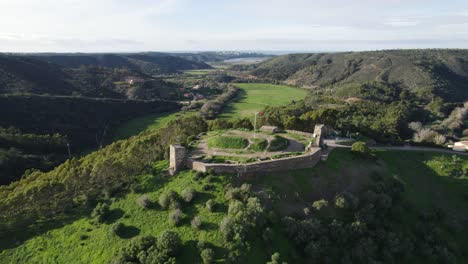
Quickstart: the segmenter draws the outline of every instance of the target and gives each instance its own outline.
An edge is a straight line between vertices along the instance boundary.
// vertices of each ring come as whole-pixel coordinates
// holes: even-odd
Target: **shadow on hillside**
[[[124,215],[124,211],[118,208],[116,209],[110,210],[109,213],[108,218],[107,216],[106,222],[107,224],[111,224],[115,222],[119,219],[123,217]]]
[[[119,233],[119,237],[125,239],[129,239],[134,237],[138,235],[139,235],[140,231],[141,230],[134,226],[124,226],[122,229],[120,235]]]
[[[33,238],[44,234],[55,229],[59,229],[66,225],[70,224],[76,221],[87,217],[82,216],[89,216],[92,210],[93,209],[87,209],[85,210],[77,210],[71,213],[64,214],[61,218],[51,221],[45,221],[33,224],[25,227],[21,227],[21,229],[15,229],[9,230],[4,233],[0,233],[0,251],[8,249],[16,248],[22,244],[26,241]]]
[[[229,101],[227,105],[224,108],[222,112],[223,115],[238,115],[238,114],[237,110],[236,112],[232,105],[233,103],[237,103],[241,102],[247,98],[245,90],[239,89],[239,91],[236,97]]]

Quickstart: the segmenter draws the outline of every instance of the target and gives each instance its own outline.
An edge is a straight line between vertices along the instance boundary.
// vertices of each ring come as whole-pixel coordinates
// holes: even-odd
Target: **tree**
[[[214,251],[210,248],[206,248],[201,251],[200,255],[204,264],[211,264],[213,262],[214,256]]]
[[[143,208],[147,209],[147,207],[148,209],[151,203],[150,199],[148,195],[144,195],[137,198],[136,203]]]
[[[351,149],[352,152],[363,156],[366,156],[370,154],[370,151],[367,145],[367,143],[360,141],[353,143]]]

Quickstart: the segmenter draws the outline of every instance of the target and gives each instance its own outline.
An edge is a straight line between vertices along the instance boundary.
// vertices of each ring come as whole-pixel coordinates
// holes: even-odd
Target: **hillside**
[[[164,53],[131,53],[127,54],[121,53],[123,54],[40,54],[26,55],[29,57],[40,60],[53,63],[70,68],[78,68],[82,66],[96,66],[110,68],[124,68],[142,72],[143,73],[149,75],[155,75],[173,73],[184,70],[207,69],[211,67],[203,62],[194,61]]]
[[[170,256],[181,263],[266,263],[275,252],[280,253],[281,260],[291,263],[310,263],[311,258],[318,262],[329,261],[334,263],[346,260],[351,263],[366,263],[378,261],[385,263],[410,263],[432,261],[436,263],[464,263],[468,253],[465,247],[468,230],[464,224],[468,218],[464,195],[467,187],[465,178],[453,178],[438,170],[441,161],[450,157],[446,155],[425,153],[375,152],[375,160],[357,158],[346,150],[335,150],[326,162],[321,162],[316,168],[284,172],[245,178],[237,178],[224,175],[207,175],[185,170],[174,177],[166,177],[167,161],[154,163],[150,173],[133,176],[132,193],[115,192],[112,198],[92,202],[86,210],[70,210],[62,220],[38,224],[33,228],[19,231],[13,236],[5,236],[0,239],[0,256],[7,263],[57,262],[62,263],[151,263],[146,259],[157,253],[158,259],[169,257],[163,251],[153,252],[141,242],[145,238],[154,237],[158,239],[168,230],[176,233],[179,242]],[[413,171],[400,171],[401,166],[411,167]],[[65,172],[62,167],[54,173]],[[67,177],[76,177],[68,172]],[[467,167],[467,159],[462,163]],[[172,197],[167,201],[162,197]],[[97,153],[91,157],[99,158]]]
[[[395,85],[412,93],[418,97],[426,100],[431,99],[433,95],[438,96],[448,101],[460,102],[468,98],[468,50],[393,50],[388,51],[362,52],[302,54],[293,54],[276,57],[250,68],[252,74],[258,77],[280,81],[291,85],[302,86],[314,89],[330,88],[335,89],[352,84],[356,85],[372,81],[382,82],[391,85]]]
[[[8,56],[0,55],[0,93],[9,94],[22,93],[83,96],[105,98],[130,99],[147,99],[168,98],[168,94],[165,90],[171,90],[175,88],[174,84],[169,83],[157,78],[153,78],[140,72],[138,68],[134,70],[126,68],[109,68],[93,65],[83,66],[79,63],[69,65],[79,67],[77,68],[69,68],[52,63],[36,59],[41,56],[32,57],[20,56]],[[105,64],[110,67],[119,67],[119,64]],[[87,58],[85,57],[78,57],[79,60]]]

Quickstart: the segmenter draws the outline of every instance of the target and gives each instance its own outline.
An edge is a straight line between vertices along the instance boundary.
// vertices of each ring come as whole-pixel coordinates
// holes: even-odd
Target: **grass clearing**
[[[267,145],[267,140],[262,138],[251,138],[250,140],[250,144],[249,149],[255,151],[264,151]]]
[[[227,136],[219,136],[208,139],[207,144],[208,142],[208,147],[213,148],[234,149],[241,149],[246,148],[248,144],[247,140],[241,137]]]
[[[179,112],[173,113],[158,113],[145,116],[133,119],[123,123],[114,131],[113,136],[113,141],[125,139],[138,134],[146,130],[151,129],[157,129],[164,126],[170,122],[185,114]],[[191,113],[186,113],[187,114]]]
[[[238,83],[234,85],[241,89],[236,100],[226,106],[221,117],[226,118],[253,117],[254,113],[262,110],[266,106],[270,105],[275,106],[287,104],[294,100],[304,99],[307,94],[307,90],[284,85],[263,84],[255,83]]]

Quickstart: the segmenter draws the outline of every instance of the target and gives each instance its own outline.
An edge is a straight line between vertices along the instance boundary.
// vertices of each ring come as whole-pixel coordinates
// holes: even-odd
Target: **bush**
[[[179,249],[181,245],[181,240],[177,232],[171,231],[165,231],[160,234],[160,235],[157,240],[158,250],[168,252],[169,255],[175,255]]]
[[[253,126],[250,120],[251,119],[245,118],[241,118],[243,119],[237,119],[233,121],[233,128],[239,129],[237,128],[242,128],[250,130],[254,129],[253,128]]]
[[[161,194],[158,200],[159,205],[164,209],[170,208],[175,209],[180,207],[180,202],[179,204],[180,198],[180,197],[178,193],[172,190],[168,191],[168,192]]]
[[[317,210],[321,210],[323,208],[328,206],[328,201],[324,199],[319,200],[315,201],[314,201],[312,205],[313,208]]]
[[[351,149],[352,152],[357,154],[365,156],[370,154],[370,150],[368,147],[366,142],[359,141],[354,143],[353,142]]]
[[[112,226],[112,232],[116,235],[120,237],[123,233],[124,228],[125,228],[124,224],[120,223],[117,223]]]
[[[101,202],[96,205],[91,214],[91,217],[93,221],[95,224],[104,223],[107,219],[109,215],[110,212],[109,205],[105,203],[101,203]]]
[[[187,188],[182,191],[182,195],[181,195],[184,201],[188,203],[190,203],[193,199],[195,197],[196,191],[192,188]]]
[[[210,199],[206,202],[205,206],[208,211],[211,212],[213,211],[215,206],[215,202],[211,199]]]
[[[147,207],[148,209],[151,203],[150,199],[148,195],[144,195],[137,198],[136,203],[143,208],[147,209]]]
[[[175,226],[179,225],[181,220],[182,220],[183,216],[183,214],[181,210],[179,209],[175,209],[169,214],[168,218],[170,223]]]
[[[205,177],[206,175],[205,173],[198,171],[194,174],[194,179],[197,180],[199,180]]]
[[[212,249],[208,248],[202,250],[200,255],[202,259],[204,264],[209,264],[213,263],[214,255],[214,251]]]
[[[199,230],[202,224],[201,220],[199,216],[195,216],[192,220],[191,223],[192,227],[198,230],[198,228]]]

